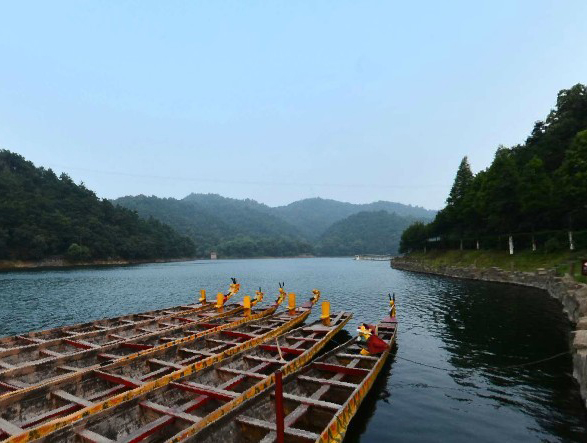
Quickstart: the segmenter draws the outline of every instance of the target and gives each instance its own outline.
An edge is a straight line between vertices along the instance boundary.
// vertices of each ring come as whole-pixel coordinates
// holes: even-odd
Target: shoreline
[[[540,268],[533,271],[507,271],[497,267],[485,268],[478,268],[473,265],[466,267],[451,266],[447,265],[432,266],[424,260],[405,257],[396,257],[390,261],[390,266],[394,269],[425,274],[430,274],[453,278],[502,283],[531,287],[545,291],[551,297],[556,299],[561,303],[563,311],[572,323],[569,350],[573,360],[573,375],[580,387],[580,394],[587,408],[587,285],[576,282],[569,274],[563,277],[557,276],[555,270]]]
[[[127,259],[97,260],[78,262],[71,262],[61,258],[54,258],[35,261],[31,260],[0,260],[0,273],[5,272],[33,270],[64,269],[69,269],[93,267],[106,267],[129,266],[142,264],[182,262],[196,260],[198,258],[187,258],[156,259]]]
[[[71,262],[62,258],[54,258],[39,260],[0,260],[0,273],[17,271],[38,270],[65,269],[70,269],[96,267],[117,267],[130,266],[144,264],[169,263],[196,261],[214,262],[228,260],[277,259],[319,258],[348,258],[346,257],[323,257],[304,255],[293,256],[273,257],[268,256],[252,257],[229,257],[212,260],[206,257],[192,257],[161,259],[128,259],[96,260],[80,262]]]

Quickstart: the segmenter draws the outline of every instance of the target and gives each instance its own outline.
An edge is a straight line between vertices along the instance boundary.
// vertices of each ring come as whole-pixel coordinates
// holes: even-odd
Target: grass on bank
[[[524,250],[511,255],[506,251],[474,250],[451,250],[445,251],[433,250],[425,252],[411,252],[408,257],[426,261],[431,266],[444,266],[467,267],[472,265],[478,268],[498,267],[505,270],[520,271],[535,271],[540,268],[556,270],[558,275],[572,274],[576,281],[587,284],[587,276],[581,275],[581,260],[587,260],[587,251],[565,251],[545,253],[544,251],[532,251]]]

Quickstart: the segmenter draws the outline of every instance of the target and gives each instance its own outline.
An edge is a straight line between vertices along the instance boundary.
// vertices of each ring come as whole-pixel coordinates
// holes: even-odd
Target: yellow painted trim
[[[273,386],[275,381],[275,374],[271,375],[245,391],[238,397],[225,404],[203,418],[195,424],[166,441],[166,443],[175,443],[183,441],[200,431],[205,427],[218,420],[249,399],[265,391]],[[310,361],[334,336],[337,333],[345,326],[352,316],[351,313],[346,319],[330,331],[317,343],[298,357],[286,364],[281,370],[284,378],[285,377],[298,371]]]
[[[307,310],[277,328],[272,330],[265,334],[255,338],[215,355],[194,363],[180,370],[175,371],[158,379],[148,382],[137,388],[123,393],[89,407],[82,409],[69,415],[38,426],[23,433],[4,440],[5,443],[25,443],[43,437],[76,421],[110,408],[141,395],[166,385],[180,378],[188,376],[239,352],[253,347],[269,339],[280,335],[289,329],[305,320],[310,314],[311,310]],[[263,312],[249,317],[243,318],[229,325],[233,326],[243,324],[260,317],[263,313],[278,308],[274,306]],[[181,339],[158,347],[160,349],[165,348],[187,340]],[[225,329],[228,325],[223,325],[203,332],[210,333]]]

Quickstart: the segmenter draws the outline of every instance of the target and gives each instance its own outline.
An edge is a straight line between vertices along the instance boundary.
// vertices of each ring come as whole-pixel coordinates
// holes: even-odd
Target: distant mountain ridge
[[[356,204],[329,199],[315,198],[310,198],[290,203],[289,205],[273,208],[274,212],[295,226],[309,239],[318,239],[333,224],[350,216],[362,212],[385,211],[389,213],[394,213],[400,216],[407,216],[422,220],[432,220],[437,212],[416,206],[407,205],[395,202],[381,201],[365,204]]]
[[[135,211],[143,218],[153,217],[171,226],[179,232],[191,238],[196,244],[198,255],[207,256],[211,250],[217,250],[223,256],[286,256],[315,253],[322,251],[326,254],[340,254],[339,250],[332,246],[332,235],[329,248],[315,248],[321,239],[334,224],[358,213],[384,213],[392,216],[386,220],[394,225],[406,226],[414,220],[428,221],[434,217],[435,211],[398,203],[381,201],[368,204],[355,204],[320,198],[305,199],[283,206],[271,207],[251,199],[242,200],[224,197],[217,194],[201,194],[193,193],[180,200],[141,195],[121,197],[112,202]],[[368,223],[361,229],[352,229],[354,235],[362,231],[373,231],[369,224],[374,222],[379,230],[383,214],[375,222],[373,217],[358,218]],[[362,244],[375,245],[368,241]],[[369,250],[362,253],[378,252]]]
[[[333,224],[320,238],[316,246],[316,250],[320,255],[333,256],[346,256],[366,253],[377,254],[387,254],[394,253],[398,250],[402,233],[415,219],[411,217],[404,217],[381,210],[379,211],[365,211],[354,214]]]

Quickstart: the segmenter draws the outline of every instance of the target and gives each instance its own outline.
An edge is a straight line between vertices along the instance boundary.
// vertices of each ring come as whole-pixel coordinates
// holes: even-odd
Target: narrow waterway
[[[353,335],[359,321],[375,322],[387,312],[387,292],[396,292],[400,325],[397,352],[385,366],[383,372],[349,428],[345,442],[416,441],[486,442],[503,441],[587,441],[587,415],[572,376],[571,357],[566,356],[534,366],[511,367],[567,350],[570,325],[557,302],[541,291],[519,287],[414,274],[391,269],[388,262],[355,261],[342,259],[297,259],[229,260],[144,265],[118,268],[36,271],[0,273],[0,336],[186,303],[194,299],[199,288],[206,288],[212,295],[227,288],[229,277],[237,277],[243,286],[242,293],[251,293],[260,286],[273,300],[278,281],[285,281],[287,290],[297,292],[299,300],[309,298],[311,289],[318,288],[336,311],[342,309],[355,312],[347,330]]]

